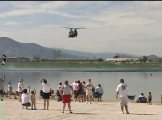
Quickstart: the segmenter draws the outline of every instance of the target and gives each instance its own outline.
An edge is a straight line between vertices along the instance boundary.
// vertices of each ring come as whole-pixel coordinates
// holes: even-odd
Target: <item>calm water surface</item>
[[[162,72],[73,72],[53,71],[2,71],[1,70],[0,75],[5,74],[6,76],[6,80],[4,84],[5,86],[5,90],[7,90],[7,86],[8,82],[11,82],[13,87],[13,91],[17,89],[18,79],[23,77],[24,81],[24,85],[26,88],[30,85],[32,89],[36,89],[37,91],[37,95],[39,95],[39,90],[42,89],[41,85],[39,81],[43,77],[47,79],[52,89],[56,90],[59,83],[60,82],[64,82],[64,80],[69,80],[70,83],[74,82],[75,80],[79,80],[83,81],[83,80],[87,81],[88,78],[91,78],[96,87],[99,84],[101,84],[104,90],[104,94],[103,99],[108,100],[115,100],[115,91],[120,79],[123,78],[128,86],[128,91],[129,95],[136,95],[136,100],[139,95],[142,91],[146,96],[148,96],[148,92],[152,92],[153,100],[153,101],[158,102],[160,101],[162,92]]]

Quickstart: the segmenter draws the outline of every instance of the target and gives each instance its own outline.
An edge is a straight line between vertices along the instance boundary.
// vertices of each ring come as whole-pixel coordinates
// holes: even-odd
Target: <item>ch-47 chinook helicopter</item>
[[[69,34],[68,38],[69,37],[76,37],[77,39],[78,34],[77,29],[87,29],[85,27],[79,28],[74,28],[66,27],[62,27],[65,28],[70,29]]]

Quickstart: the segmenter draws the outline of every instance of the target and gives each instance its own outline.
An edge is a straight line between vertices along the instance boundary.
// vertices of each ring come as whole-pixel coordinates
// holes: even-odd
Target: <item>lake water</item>
[[[120,79],[123,78],[128,86],[128,91],[129,95],[136,95],[136,100],[142,91],[147,97],[149,92],[152,92],[153,100],[155,102],[159,102],[161,98],[162,88],[162,72],[80,72],[52,71],[0,71],[0,75],[5,74],[6,76],[6,80],[4,84],[5,86],[5,90],[7,90],[7,86],[8,82],[11,82],[14,90],[18,89],[17,88],[18,81],[19,77],[24,79],[24,86],[27,87],[30,85],[32,89],[36,89],[37,91],[37,95],[39,95],[39,90],[42,89],[41,85],[39,81],[43,77],[47,79],[52,89],[56,90],[59,83],[60,82],[64,82],[64,80],[69,80],[70,83],[72,83],[76,80],[87,81],[88,78],[91,78],[96,87],[99,84],[101,84],[104,90],[104,92],[103,99],[108,100],[115,100],[116,91],[115,93],[115,91]]]

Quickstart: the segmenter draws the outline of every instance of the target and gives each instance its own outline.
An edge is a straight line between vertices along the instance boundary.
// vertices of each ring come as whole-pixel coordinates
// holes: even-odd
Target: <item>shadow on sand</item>
[[[105,105],[103,106],[108,105],[114,105],[112,104],[97,104],[100,105]]]
[[[146,114],[134,113],[130,113],[130,115],[158,115],[156,114]]]
[[[72,113],[72,114],[85,115],[96,115],[98,114],[90,113]]]
[[[73,109],[72,111],[73,113],[72,114],[85,115],[98,115],[94,113],[85,113],[73,112]],[[57,111],[61,111],[62,113],[62,110],[60,109],[53,109],[51,110]],[[69,112],[69,110],[64,110],[67,111]]]

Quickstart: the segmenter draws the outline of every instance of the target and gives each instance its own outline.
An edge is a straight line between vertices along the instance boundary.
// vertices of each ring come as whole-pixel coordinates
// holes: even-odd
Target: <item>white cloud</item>
[[[3,25],[7,26],[11,26],[15,25],[15,26],[19,25],[30,24],[32,22],[21,22],[13,21],[9,21],[2,24]]]
[[[78,28],[81,27],[86,27],[86,28],[91,30],[94,29],[103,28],[102,24],[100,23],[96,23],[89,21],[85,21],[87,20],[83,21],[78,21],[72,22],[74,21],[69,21],[70,26],[68,27],[74,27]],[[104,27],[105,27],[105,26],[104,25]]]
[[[43,4],[40,4],[39,7],[46,10],[51,9],[57,9],[68,4],[70,2],[64,1],[53,1],[51,2],[51,1]]]
[[[2,17],[16,16],[30,15],[32,15],[43,12],[41,9],[26,9],[22,10],[16,10],[8,12],[1,14],[0,13],[0,17],[1,17],[4,18]]]
[[[39,3],[40,2],[30,1],[13,1],[15,2],[11,1],[9,3],[18,9],[31,9],[36,7]]]
[[[137,16],[136,11],[131,11],[125,12],[125,10],[120,11],[120,8],[116,10],[109,10],[101,11],[101,14],[99,15],[88,16],[82,15],[72,15],[69,13],[65,12],[61,12],[57,10],[59,8],[68,5],[69,2],[65,1],[52,1],[48,2],[36,5],[37,2],[16,2],[19,4],[14,3],[14,5],[18,7],[22,5],[23,6],[28,6],[24,8],[26,9],[20,9],[4,13],[0,14],[0,17],[14,16],[31,15],[44,13],[47,14],[51,14],[65,17],[70,18],[83,20],[84,23],[84,19],[88,20],[91,22],[96,21],[106,23],[103,25],[132,25],[132,24],[136,25],[140,25],[149,24],[155,22],[155,20],[150,20],[143,16],[137,11],[138,15]],[[141,9],[136,5],[139,5],[141,2],[135,2],[134,8],[138,8],[137,10]],[[148,5],[144,4],[147,2],[143,2],[142,1],[142,5],[146,7]],[[85,4],[90,4],[90,2],[82,2]],[[157,5],[155,6],[159,5],[155,2],[154,3],[153,6]],[[105,2],[101,2],[101,5],[104,3]],[[79,5],[79,3],[77,4],[76,2],[76,5]],[[130,8],[128,5],[128,10]],[[100,3],[100,2],[97,2],[97,4]],[[126,10],[127,8],[127,7],[125,8]],[[29,4],[24,4],[27,3]],[[82,5],[81,2],[80,4]],[[134,17],[129,17],[132,16]],[[30,9],[27,9],[28,8]]]
[[[80,23],[83,22],[81,23],[85,24],[85,20],[86,18],[86,22],[90,24],[96,24],[96,26],[100,25],[96,22],[104,23],[105,26],[114,25],[122,26],[129,25],[143,25],[150,24],[154,23],[159,19],[161,19],[161,16],[155,16],[157,17],[151,20],[148,16],[145,15],[153,16],[158,14],[150,13],[150,12],[146,14],[140,11],[140,7],[134,5],[134,9],[135,8],[139,11],[130,10],[129,12],[129,6],[128,9],[127,9],[127,7],[123,10],[120,10],[120,8],[116,10],[110,10],[100,11],[102,12],[98,15],[87,16],[85,15],[71,15],[68,13],[56,11],[49,11],[48,13],[62,16],[70,18],[79,19]],[[74,22],[75,23],[77,21],[73,21],[70,23]],[[155,11],[159,13],[161,12],[157,11]],[[128,10],[127,11],[125,11],[126,9]],[[158,19],[156,19],[156,18],[158,17]],[[158,5],[157,3],[156,5]]]
[[[69,2],[63,1],[52,1],[54,2],[49,2],[37,5],[35,5],[35,7],[32,5],[26,5],[29,6],[24,8],[26,9],[20,9],[16,10],[18,9],[11,11],[0,14],[0,17],[5,18],[3,17],[16,16],[31,15],[43,13],[48,13],[48,11],[53,10],[59,9],[58,8],[63,6],[67,4]],[[24,6],[25,6],[25,2],[21,5]],[[19,4],[18,6],[20,6]],[[16,4],[15,5],[16,7]]]
[[[81,13],[87,12],[90,16],[83,14],[78,14],[76,15],[66,11],[58,9],[65,7],[73,5],[73,6],[77,5],[78,6],[91,5],[91,2],[70,2],[72,3],[64,2],[56,2],[54,1],[50,2],[46,2],[35,5],[35,3],[29,3],[25,8],[21,7],[20,3],[17,5],[15,10],[8,12],[0,14],[0,17],[17,16],[21,17],[21,16],[25,17],[25,15],[33,15],[37,14],[41,15],[41,13],[48,15],[54,15],[66,17],[62,19],[61,17],[56,18],[66,22],[62,24],[56,24],[54,20],[53,23],[48,21],[43,22],[47,22],[39,25],[40,26],[33,27],[29,29],[25,28],[21,28],[11,29],[0,28],[1,36],[7,36],[19,41],[24,42],[34,42],[47,47],[52,47],[72,49],[84,51],[97,52],[125,52],[133,54],[147,54],[156,53],[157,55],[161,55],[161,41],[162,35],[160,31],[162,31],[162,7],[161,9],[162,2],[131,2],[131,4],[123,5],[123,3],[121,8],[119,3],[116,7],[111,6],[106,9],[96,9],[97,14],[93,15],[88,9],[80,9]],[[69,27],[86,27],[91,29],[78,30],[78,38],[68,38],[68,30],[61,28],[63,26],[67,26],[68,23]],[[30,24],[25,22],[19,23],[10,19],[4,22],[0,21],[0,24],[11,25],[17,25]],[[34,16],[32,16],[32,17],[34,21]],[[73,18],[71,19],[65,19],[67,18]],[[101,5],[105,3],[101,3]]]

